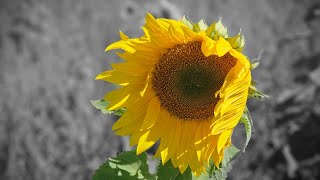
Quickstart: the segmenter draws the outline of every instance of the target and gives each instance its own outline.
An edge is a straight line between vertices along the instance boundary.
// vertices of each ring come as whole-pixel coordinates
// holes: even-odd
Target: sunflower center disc
[[[201,50],[201,42],[192,42],[185,44],[175,46],[162,56],[159,62],[155,67],[153,74],[153,78],[152,85],[160,101],[162,107],[166,109],[172,115],[182,119],[192,119],[203,120],[208,119],[214,116],[214,109],[219,99],[214,97],[215,92],[219,90],[223,84],[225,77],[230,70],[236,63],[236,59],[228,53],[225,56],[221,57],[214,55],[207,57],[204,56]]]

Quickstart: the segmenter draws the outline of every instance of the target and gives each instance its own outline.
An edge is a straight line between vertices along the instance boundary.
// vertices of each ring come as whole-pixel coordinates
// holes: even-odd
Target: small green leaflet
[[[125,113],[126,109],[125,108],[122,108],[118,109],[114,111],[113,110],[113,114],[117,116],[121,116]]]
[[[100,166],[93,177],[93,180],[132,180],[137,180],[141,179],[146,180],[144,179],[151,180],[156,180],[155,176],[149,173],[149,168],[147,162],[147,154],[145,153],[139,154],[141,155],[136,155],[136,151],[134,149],[133,151],[123,152],[119,154],[115,157],[108,160]]]
[[[253,61],[253,63],[251,63],[250,68],[252,70],[256,68],[260,65],[260,62],[258,61]]]
[[[270,97],[269,96],[265,94],[254,86],[258,83],[254,81],[252,81],[250,87],[249,86],[248,96],[259,100],[261,101],[265,99],[266,98]],[[260,52],[259,55],[259,57],[255,59],[252,59],[250,65],[250,69],[253,70],[259,66],[260,64],[260,60],[262,55],[260,55],[264,52]]]
[[[95,108],[101,110],[103,114],[111,114],[114,112],[106,109],[106,108],[108,105],[110,103],[104,100],[92,100],[90,101]]]
[[[246,141],[244,145],[241,150],[241,152],[245,152],[246,147],[247,147],[252,135],[253,123],[251,116],[247,107],[246,107],[242,116],[240,120],[240,122],[244,124],[245,128],[246,137]]]
[[[124,108],[117,109],[113,111],[111,111],[107,109],[106,109],[109,104],[110,103],[104,100],[92,100],[90,101],[95,108],[101,110],[102,113],[105,114],[113,114],[118,116],[122,116],[125,113],[126,109]]]
[[[249,93],[248,91],[249,97],[251,97],[257,99],[261,101],[265,98],[269,97],[269,96],[265,94],[256,88],[255,86],[251,85],[249,88]]]

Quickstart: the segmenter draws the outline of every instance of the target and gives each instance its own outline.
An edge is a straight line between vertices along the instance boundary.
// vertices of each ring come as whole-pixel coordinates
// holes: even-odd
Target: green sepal
[[[189,29],[193,29],[194,24],[185,14],[181,20],[182,23],[186,25]]]
[[[126,109],[124,108],[120,108],[115,110],[111,110],[113,111],[107,109],[107,107],[110,103],[108,101],[102,100],[92,100],[90,101],[91,103],[96,109],[101,110],[102,113],[105,114],[113,114],[119,116],[121,116],[125,113]]]
[[[141,155],[136,155],[136,151],[134,149],[133,151],[123,152],[117,155],[116,157],[110,158],[104,163],[103,163],[95,173],[93,177],[93,180],[116,180],[121,179],[119,180],[135,179],[133,180],[139,179],[156,180],[156,176],[152,174],[149,173],[149,168],[147,162],[147,154],[145,153],[139,154]]]
[[[238,52],[242,52],[243,49],[245,45],[245,38],[243,34],[242,35],[240,31],[239,34],[235,36],[227,38],[225,39],[229,42],[233,49],[237,50]]]
[[[252,70],[258,67],[260,64],[261,57],[263,53],[263,51],[261,51],[260,50],[259,55],[258,57],[251,60],[250,70],[251,69]]]
[[[259,100],[261,101],[264,100],[264,99],[270,97],[259,90],[253,85],[250,85],[248,93],[248,96]]]
[[[198,22],[199,23],[194,24],[193,29],[194,32],[206,31],[208,27],[208,26],[204,20],[203,19]]]
[[[200,32],[200,28],[198,24],[194,24],[193,29],[194,32]]]
[[[252,70],[256,68],[260,65],[260,62],[259,61],[255,61],[251,63],[250,66],[251,71]]]
[[[220,35],[221,36],[224,38],[228,38],[228,33],[227,29],[223,24],[221,18],[218,22],[214,23],[213,23],[207,28],[206,33],[207,36],[212,38],[214,40],[218,40]]]

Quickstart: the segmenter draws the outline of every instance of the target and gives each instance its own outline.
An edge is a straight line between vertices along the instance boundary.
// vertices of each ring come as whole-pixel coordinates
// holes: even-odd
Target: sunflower
[[[116,53],[126,62],[112,64],[112,69],[99,74],[96,79],[118,84],[119,88],[105,95],[104,100],[111,102],[106,109],[113,110],[120,108],[126,108],[126,113],[111,127],[117,135],[130,136],[130,146],[137,145],[137,154],[140,154],[159,142],[158,148],[155,157],[160,157],[164,165],[168,160],[183,173],[189,166],[193,173],[198,176],[204,171],[211,159],[218,169],[224,155],[224,149],[230,145],[234,127],[238,124],[245,108],[251,81],[250,63],[247,57],[241,53],[244,43],[244,38],[240,33],[233,37],[229,37],[226,29],[220,21],[213,23],[209,26],[202,20],[195,24],[184,17],[180,20],[175,20],[160,18],[155,19],[151,14],[146,14],[146,24],[142,27],[144,34],[141,38],[130,38],[120,31],[120,40],[108,46],[105,51],[122,48],[123,52]]]

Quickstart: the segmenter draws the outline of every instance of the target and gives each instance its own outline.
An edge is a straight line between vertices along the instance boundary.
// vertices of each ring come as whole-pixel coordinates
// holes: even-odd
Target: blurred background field
[[[104,93],[115,87],[110,84],[93,80],[98,73],[110,68],[109,64],[119,60],[114,53],[105,53],[104,48],[109,44],[119,39],[118,33],[120,29],[132,38],[142,35],[140,28],[144,21],[145,12],[150,12],[158,17],[180,18],[185,14],[195,21],[203,18],[209,23],[222,17],[231,34],[237,34],[240,28],[246,37],[246,54],[253,59],[262,54],[260,68],[254,70],[253,76],[258,83],[258,87],[271,97],[262,102],[250,99],[248,103],[255,125],[255,132],[246,152],[234,164],[229,179],[236,180],[258,179],[263,180],[316,180],[320,178],[320,0],[214,0],[169,0],[151,1],[127,0],[0,0],[0,176],[0,180],[49,180],[53,179],[72,180],[90,179],[95,170],[103,161],[128,147],[124,139],[115,136],[110,129],[116,117],[106,116],[93,108],[89,100],[102,98]],[[233,138],[234,144],[242,144],[244,137],[244,133],[240,124]]]

